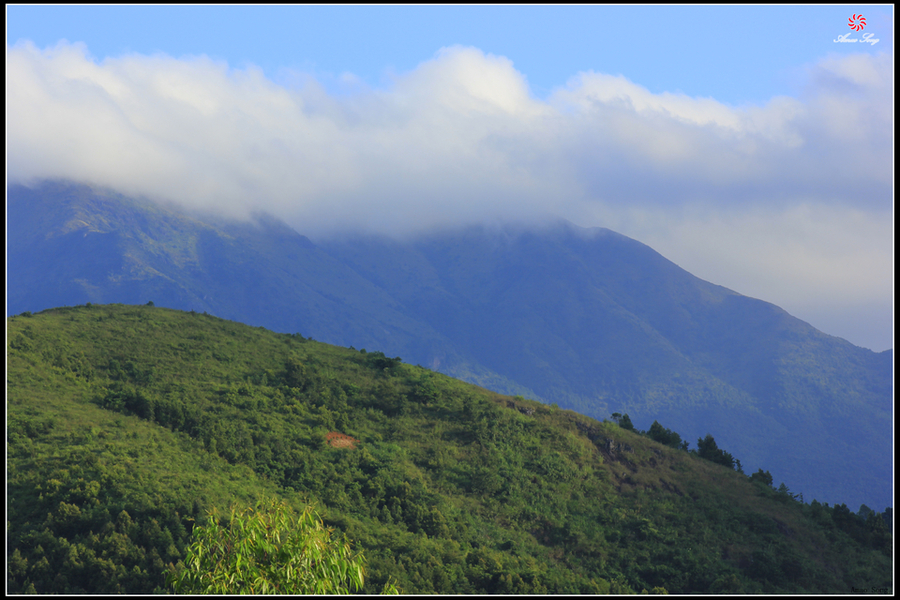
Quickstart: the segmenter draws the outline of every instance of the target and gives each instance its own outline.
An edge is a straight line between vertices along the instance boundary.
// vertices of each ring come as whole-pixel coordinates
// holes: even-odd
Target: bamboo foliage
[[[264,594],[345,594],[362,589],[365,574],[363,557],[353,551],[346,541],[333,537],[333,531],[325,526],[311,505],[298,514],[282,500],[263,499],[254,506],[241,509],[233,506],[226,525],[215,510],[210,513],[207,524],[194,527],[193,542],[189,547],[183,569],[170,573],[168,583],[178,593],[230,594],[239,593]]]

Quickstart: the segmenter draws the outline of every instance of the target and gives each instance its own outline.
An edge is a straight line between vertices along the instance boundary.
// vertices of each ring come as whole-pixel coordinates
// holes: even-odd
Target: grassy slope
[[[406,592],[601,592],[665,588],[672,592],[849,592],[852,586],[891,587],[890,539],[832,515],[830,508],[803,506],[737,473],[614,426],[521,398],[510,398],[378,355],[323,344],[201,315],[156,308],[114,305],[57,309],[8,319],[9,518],[10,588],[52,592],[149,591],[161,585],[164,572],[181,557],[193,519],[202,519],[206,509],[271,493],[318,503],[328,522],[345,532],[367,556],[372,592],[390,577]],[[339,431],[362,441],[356,450],[333,449],[324,442],[328,431]]]

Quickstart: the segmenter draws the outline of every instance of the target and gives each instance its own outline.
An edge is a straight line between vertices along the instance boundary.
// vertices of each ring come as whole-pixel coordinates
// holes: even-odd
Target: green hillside
[[[404,593],[579,593],[642,592],[846,593],[863,589],[892,591],[892,541],[889,514],[856,516],[844,506],[806,504],[731,469],[656,442],[638,433],[519,397],[502,396],[375,352],[337,347],[198,314],[147,306],[93,305],[22,314],[8,319],[8,590],[53,593],[163,592],[166,572],[182,559],[193,524],[204,521],[207,511],[273,494],[298,507],[310,502],[367,557],[366,592],[378,592],[390,578]]]
[[[642,243],[602,228],[584,229],[563,223],[532,230],[475,226],[460,231],[438,232],[404,244],[374,237],[322,242],[319,246],[396,299],[411,317],[430,324],[455,347],[467,350],[472,362],[534,391],[541,399],[601,420],[612,412],[628,412],[642,428],[657,419],[694,440],[713,430],[753,468],[764,467],[809,495],[832,502],[887,504],[892,500],[892,352],[875,353],[816,330],[778,307],[696,278]],[[507,393],[523,393],[481,382],[438,353],[440,370],[450,375]],[[413,356],[427,366],[435,365],[433,358]],[[396,351],[406,358],[405,347]]]
[[[331,344],[371,348],[496,391],[552,403],[597,419],[627,412],[641,429],[658,420],[693,441],[710,431],[752,471],[763,467],[798,491],[822,501],[883,507],[893,502],[893,351],[876,353],[825,334],[771,304],[698,279],[642,243],[602,228],[583,229],[564,222],[529,228],[508,225],[463,227],[400,241],[345,232],[344,237],[313,242],[279,220],[259,215],[248,221],[232,221],[66,181],[46,181],[32,187],[11,185],[8,190],[8,314],[89,303],[143,304],[152,298],[159,306],[202,312],[284,333],[300,332]]]
[[[161,306],[185,310],[205,311],[234,320],[283,332],[302,331],[321,340],[387,349],[385,336],[400,347],[449,348],[453,345],[426,324],[410,318],[395,299],[282,223],[260,215],[258,223],[225,220],[208,214],[194,215],[172,207],[67,182],[46,182],[36,190],[12,185],[9,194],[9,266],[8,315],[54,307],[93,303],[141,304],[151,297]],[[487,370],[475,364],[472,371],[484,375]],[[462,360],[450,351],[454,364]]]

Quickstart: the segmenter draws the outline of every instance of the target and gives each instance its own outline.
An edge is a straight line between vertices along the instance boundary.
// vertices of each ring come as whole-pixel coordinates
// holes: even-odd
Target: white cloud
[[[509,59],[462,47],[445,48],[410,72],[396,76],[388,90],[370,90],[349,72],[340,76],[350,93],[330,96],[311,76],[286,76],[298,85],[277,85],[252,66],[238,70],[208,58],[129,55],[95,62],[82,44],[62,43],[42,51],[28,42],[7,48],[7,171],[11,181],[66,177],[239,215],[265,208],[310,235],[346,227],[400,233],[483,220],[564,217],[583,225],[608,226],[656,247],[690,270],[728,286],[727,271],[740,272],[749,285],[736,290],[778,303],[821,306],[815,298],[841,297],[845,304],[881,301],[890,293],[882,269],[892,266],[893,124],[893,56],[888,54],[827,57],[805,70],[806,88],[798,98],[778,97],[762,106],[729,106],[715,100],[669,93],[655,94],[626,78],[590,72],[578,74],[543,102],[531,96],[527,81]]]
[[[814,296],[826,302],[847,304],[865,297],[891,297],[893,286],[892,218],[890,212],[868,212],[840,207],[801,204],[778,209],[758,205],[732,211],[715,213],[691,207],[681,207],[672,211],[645,211],[634,219],[633,229],[642,229],[646,242],[679,265],[691,264],[694,274],[738,291],[766,299],[777,294],[785,304],[802,304]],[[749,290],[760,290],[753,294]]]

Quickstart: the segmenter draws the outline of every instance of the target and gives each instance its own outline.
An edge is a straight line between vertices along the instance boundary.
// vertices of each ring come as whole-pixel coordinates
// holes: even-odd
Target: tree
[[[759,482],[769,487],[773,487],[773,477],[768,471],[764,471],[760,468],[757,472],[751,475],[749,479],[755,482]]]
[[[349,543],[332,538],[332,529],[326,529],[312,507],[308,506],[299,515],[283,501],[267,499],[240,511],[233,507],[227,526],[222,523],[216,511],[211,512],[206,526],[194,526],[193,537],[183,568],[169,574],[167,582],[178,593],[236,594],[241,593],[283,594],[344,594],[362,589],[364,577],[363,557],[351,551]],[[391,586],[386,586],[385,591],[397,591]]]
[[[634,426],[628,414],[621,414],[617,412],[613,412],[611,417],[615,422],[618,425],[623,428],[631,431],[635,431]]]
[[[678,433],[664,427],[656,421],[654,421],[647,433],[648,437],[662,444],[678,449],[686,449],[685,444]]]
[[[712,461],[718,456],[719,449],[712,435],[708,433],[705,438],[698,438],[697,446],[698,448],[697,452],[700,457]]]
[[[698,447],[697,454],[702,458],[725,466],[732,469],[735,469],[735,459],[731,454],[719,448],[712,435],[708,433],[705,438],[699,438],[697,443]]]
[[[285,382],[291,387],[299,388],[304,391],[310,382],[310,378],[306,368],[300,356],[292,354],[289,358],[286,364],[286,373]]]
[[[876,514],[875,512],[864,504],[862,504],[857,514],[864,521],[868,520],[870,517],[874,517]]]
[[[792,494],[786,484],[782,482],[778,489],[776,491],[778,495],[777,497],[784,501],[788,499],[797,499],[799,495]]]

